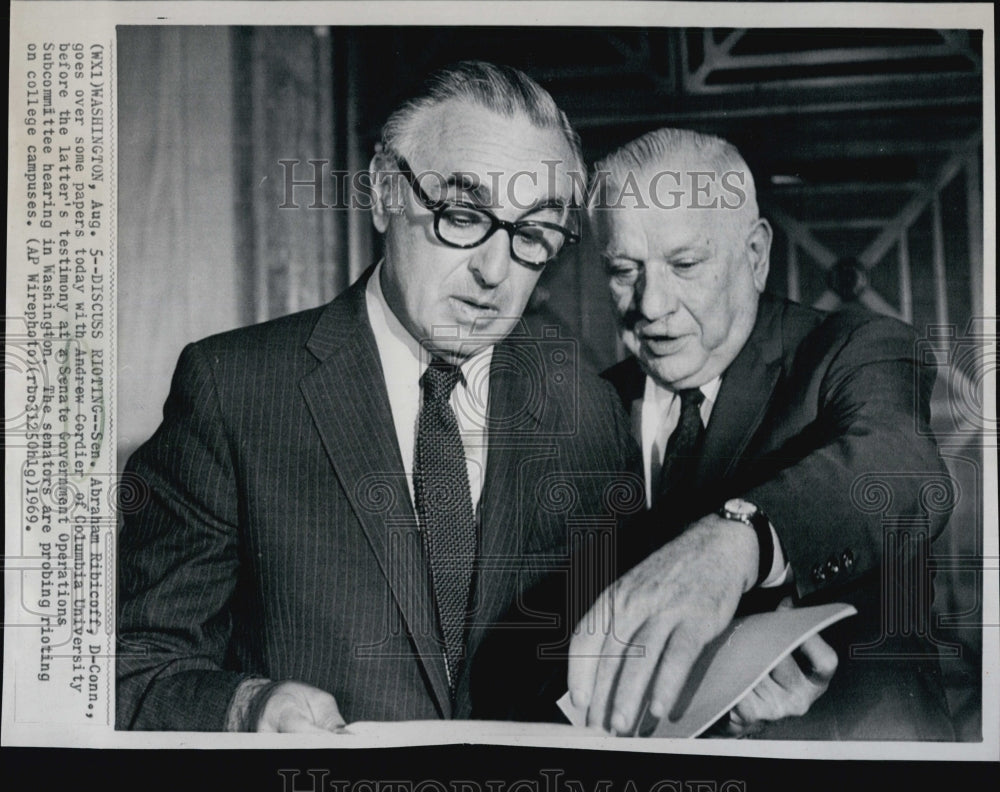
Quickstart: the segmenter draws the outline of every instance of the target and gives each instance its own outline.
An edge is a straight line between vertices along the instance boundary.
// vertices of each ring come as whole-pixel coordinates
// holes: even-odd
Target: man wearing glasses
[[[128,470],[147,481],[152,498],[125,517],[119,536],[117,727],[150,730],[330,731],[350,721],[490,717],[561,719],[554,701],[565,689],[565,657],[577,618],[614,575],[614,528],[646,503],[639,454],[612,386],[579,368],[567,338],[528,336],[520,318],[543,269],[578,238],[583,166],[577,137],[548,93],[520,71],[469,61],[432,75],[424,92],[390,116],[371,166],[374,225],[384,237],[384,258],[328,306],[200,341],[182,352],[158,432],[129,460]],[[776,704],[774,718],[792,711],[792,697]]]
[[[583,172],[578,140],[549,95],[521,72],[481,63],[463,63],[435,75],[426,91],[390,116],[372,166],[375,226],[384,237],[384,258],[345,293],[325,307],[200,341],[182,352],[159,430],[130,460],[128,470],[146,479],[153,497],[126,518],[120,533],[117,724],[130,729],[325,731],[351,721],[471,717],[478,655],[487,635],[538,582],[568,565],[571,518],[606,526],[643,507],[642,485],[626,419],[610,387],[577,369],[565,338],[527,338],[520,318],[544,267],[579,237],[574,200]],[[486,687],[524,686],[514,674],[498,674]],[[535,613],[510,621],[527,631],[547,615]]]

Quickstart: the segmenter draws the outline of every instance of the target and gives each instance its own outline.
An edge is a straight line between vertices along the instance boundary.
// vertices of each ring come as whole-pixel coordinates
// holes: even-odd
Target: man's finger
[[[668,716],[687,679],[690,671],[706,642],[700,633],[696,633],[688,627],[682,625],[675,628],[669,637],[656,674],[650,706],[650,714],[657,718]]]
[[[748,724],[767,721],[776,720],[788,714],[783,707],[791,700],[789,696],[769,674],[761,680],[750,694],[738,703],[735,709]]]
[[[567,680],[568,687],[574,707],[580,710],[585,710],[591,701],[601,655],[607,635],[613,633],[610,588],[608,587],[576,626],[570,645]]]
[[[736,706],[738,710],[744,718],[764,721],[777,720],[791,716],[800,716],[807,713],[813,702],[826,690],[826,683],[819,684],[807,678],[793,658],[786,656],[754,689],[753,696],[748,696]]]
[[[767,709],[766,705],[756,688],[741,699],[730,713],[730,721],[742,733],[754,724],[762,720]]]
[[[312,720],[320,730],[334,731],[347,724],[340,713],[335,698],[331,695],[327,694],[322,697],[318,696],[309,703],[313,715]]]
[[[766,724],[766,721],[754,718],[745,718],[734,708],[729,714],[722,726],[721,732],[724,736],[740,738],[755,734],[761,731]]]
[[[770,677],[782,688],[790,691],[802,686],[812,684],[793,657],[790,655],[782,659],[778,664],[770,673]]]
[[[721,725],[721,735],[728,737],[741,737],[749,732],[750,724],[743,719],[738,713],[736,707],[728,713]]]
[[[613,702],[614,689],[618,682],[624,660],[627,655],[642,650],[634,645],[630,638],[626,644],[618,640],[614,630],[606,638],[601,648],[587,715],[587,725],[606,729],[611,728],[610,720],[611,716],[610,706]]]
[[[280,722],[277,731],[283,733],[328,733],[329,730],[313,722],[311,718],[300,713],[288,713]]]
[[[804,642],[797,651],[797,655],[802,658],[806,667],[805,673],[814,684],[826,685],[831,681],[837,669],[839,661],[836,651],[819,635],[815,635]]]
[[[673,620],[663,613],[648,620],[637,630],[632,639],[634,647],[627,655],[621,665],[621,670],[609,702],[611,727],[619,734],[631,733],[634,729],[646,694],[651,688],[663,650],[674,624]]]
[[[297,732],[327,732],[335,730],[344,724],[344,720],[340,713],[335,697],[328,692],[304,683],[289,680],[281,683],[269,692],[255,730],[261,732]]]
[[[312,731],[319,730],[312,721],[311,717],[308,713],[291,706],[286,705],[274,712],[266,712],[259,723],[257,731],[264,733],[286,733]]]

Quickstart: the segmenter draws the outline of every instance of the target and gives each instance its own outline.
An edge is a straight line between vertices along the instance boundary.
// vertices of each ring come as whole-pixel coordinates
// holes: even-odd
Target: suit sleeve
[[[837,323],[848,320],[834,315],[820,331],[820,336],[844,339],[831,345],[832,353],[819,389],[817,417],[809,428],[780,449],[777,455],[797,460],[745,493],[745,497],[765,511],[778,534],[783,551],[792,568],[798,595],[804,597],[824,589],[836,588],[880,567],[885,542],[883,524],[887,515],[925,519],[930,538],[940,534],[948,517],[947,475],[929,428],[929,402],[935,371],[914,361],[915,340],[909,328],[890,319],[872,319],[846,331]]]
[[[618,450],[619,458],[619,469],[632,476],[638,481],[644,481],[641,450],[637,441],[633,434],[630,420],[613,386],[602,379],[602,384],[607,392]],[[645,499],[645,489],[643,484],[642,495]]]
[[[223,669],[231,628],[229,605],[238,577],[237,495],[233,463],[211,367],[198,346],[189,346],[182,353],[164,409],[164,421],[151,439],[132,456],[126,470],[143,481],[149,497],[123,517],[119,533],[119,597],[117,681],[117,727],[123,729],[166,730],[223,730],[230,700],[245,675]]]
[[[602,379],[601,384],[605,387],[612,430],[617,449],[617,459],[613,468],[619,472],[620,491],[623,495],[623,510],[617,514],[612,555],[606,562],[607,575],[598,578],[595,582],[599,585],[595,594],[607,586],[644,556],[645,542],[641,540],[643,528],[641,515],[645,513],[646,493],[641,451],[632,431],[631,422],[614,387]],[[593,604],[588,601],[584,605],[581,615]]]

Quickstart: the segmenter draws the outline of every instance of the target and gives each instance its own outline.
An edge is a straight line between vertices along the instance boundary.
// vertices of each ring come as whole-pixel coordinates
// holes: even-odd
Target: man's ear
[[[755,286],[759,293],[763,293],[769,271],[769,260],[771,244],[773,235],[771,227],[765,218],[759,218],[754,222],[747,240],[747,248]]]
[[[394,194],[398,180],[390,177],[390,172],[384,168],[384,158],[377,154],[372,158],[369,167],[369,172],[372,195],[372,218],[374,226],[379,233],[385,233],[388,227],[390,215],[397,212],[400,205],[398,201],[399,196]]]

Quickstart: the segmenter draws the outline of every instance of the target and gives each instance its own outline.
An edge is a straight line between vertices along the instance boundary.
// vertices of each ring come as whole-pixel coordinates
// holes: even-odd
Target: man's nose
[[[657,264],[646,265],[643,274],[636,286],[635,306],[646,320],[652,322],[672,313],[676,310],[677,302],[677,291],[668,267]]]
[[[470,263],[470,267],[479,286],[483,288],[494,288],[503,282],[508,276],[513,262],[510,252],[510,237],[503,229],[499,229],[481,245],[474,249]]]

